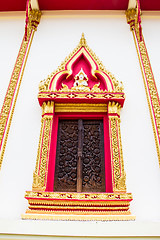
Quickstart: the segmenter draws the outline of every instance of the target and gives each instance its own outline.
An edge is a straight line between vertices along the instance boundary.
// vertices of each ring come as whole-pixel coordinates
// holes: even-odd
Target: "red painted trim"
[[[46,113],[42,115],[42,117],[50,115],[53,115],[53,113]]]
[[[61,87],[62,82],[68,86],[69,88],[69,90],[74,82],[73,76],[75,76],[79,72],[81,68],[83,68],[89,79],[88,84],[88,86],[92,88],[96,82],[93,81],[92,78],[97,78],[97,84],[99,81],[100,85],[100,88],[109,92],[109,88],[108,87],[111,86],[111,91],[114,91],[114,87],[111,79],[108,74],[103,71],[99,70],[99,68],[95,60],[94,59],[85,47],[83,46],[75,53],[71,59],[69,59],[65,66],[65,69],[62,71],[60,71],[54,75],[50,82],[49,86],[49,90],[50,89],[54,88],[52,86],[54,82],[55,86],[55,89],[59,90],[62,86]],[[83,49],[87,55],[91,58],[95,65],[95,71],[92,75],[92,66],[90,62],[83,52],[80,51]],[[72,81],[68,82],[67,79],[70,75]],[[68,71],[68,66],[71,62],[73,62],[72,63],[69,69],[71,72]],[[79,71],[77,68],[77,63],[79,66]],[[103,77],[102,73],[106,76],[107,77]],[[77,61],[79,61],[81,62],[79,65]],[[86,60],[83,60],[81,63],[82,58]],[[55,78],[57,78],[56,82],[55,83]],[[108,86],[107,81],[109,82],[109,86]],[[97,69],[100,72],[96,72]],[[107,78],[108,80],[104,79]],[[74,62],[73,60],[74,58]]]
[[[111,126],[111,122],[109,121],[109,117],[108,119],[109,125],[108,123],[109,127],[109,137],[110,141],[109,145],[110,147],[111,161],[111,168],[112,182],[112,187],[115,188],[114,173],[114,168],[113,155],[112,140]]]
[[[49,162],[50,150],[51,140],[52,130],[52,126],[53,120],[50,124],[49,140],[48,143],[48,149],[46,163],[45,179],[44,183],[45,187],[47,183],[48,171],[48,166]]]
[[[113,192],[112,179],[111,162],[111,156],[110,147],[109,130],[109,125],[108,118],[107,114],[105,114],[103,119],[104,121],[104,146],[105,162],[105,180],[106,192],[110,192],[111,193]]]
[[[103,119],[104,133],[104,148],[105,168],[105,182],[106,192],[113,192],[112,183],[111,161],[110,150],[109,130],[107,113],[69,113],[71,114],[65,113],[55,113],[53,120],[52,134],[51,139],[50,151],[48,169],[48,176],[47,181],[46,192],[50,191],[51,193],[54,189],[54,178],[55,168],[56,156],[57,144],[58,124],[59,119],[80,119],[78,118],[87,119]]]
[[[45,10],[53,11],[60,10],[127,10],[128,4],[128,0],[108,0],[110,1],[102,0],[98,0],[100,1],[94,0],[90,0],[84,1],[86,0],[81,0],[81,2],[73,0],[68,1],[64,0],[57,1],[49,0],[40,0],[38,1],[40,9],[40,10],[44,11]],[[26,7],[26,0],[18,0],[14,1],[12,0],[9,0],[5,1],[1,1],[0,7],[0,11],[25,11]],[[149,0],[142,0],[140,1],[141,5],[141,9],[144,10],[156,11],[160,10],[160,1],[158,0],[151,1]]]
[[[48,191],[52,192],[54,189],[53,190],[54,184],[53,185],[54,181],[55,165],[56,156],[57,144],[58,125],[58,118],[56,114],[54,114],[53,119],[52,131],[51,136],[51,142],[49,152],[49,157],[48,170],[48,174],[46,186],[46,191]]]

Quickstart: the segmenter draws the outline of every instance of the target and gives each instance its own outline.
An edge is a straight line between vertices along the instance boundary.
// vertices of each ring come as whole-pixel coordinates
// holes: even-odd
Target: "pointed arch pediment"
[[[50,97],[56,98],[58,93],[58,98],[68,98],[68,96],[72,98],[75,96],[78,98],[81,92],[81,98],[83,98],[82,95],[84,93],[89,94],[84,96],[84,98],[103,98],[107,99],[112,97],[115,93],[114,99],[124,99],[123,86],[121,82],[120,84],[110,72],[106,70],[102,63],[89,47],[86,42],[85,38],[83,33],[79,43],[79,44],[73,51],[65,60],[56,71],[52,73],[47,79],[40,82],[39,89],[40,90],[39,95],[39,100],[41,105],[46,98],[43,93],[50,93]],[[123,105],[123,101],[119,101],[120,104]],[[83,71],[84,80],[82,74],[79,73]],[[109,94],[112,94],[112,96],[109,97]],[[79,94],[78,96],[75,94]]]

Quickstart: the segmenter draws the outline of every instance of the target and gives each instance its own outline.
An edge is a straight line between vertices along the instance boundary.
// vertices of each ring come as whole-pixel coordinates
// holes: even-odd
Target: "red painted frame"
[[[80,119],[78,118],[87,119],[101,119],[103,120],[104,138],[104,148],[105,168],[105,192],[111,193],[113,192],[112,183],[111,159],[110,146],[109,133],[109,129],[108,114],[106,113],[54,113],[53,122],[50,152],[48,170],[48,175],[47,179],[46,192],[50,192],[54,191],[54,177],[55,169],[56,155],[57,143],[58,125],[59,119]]]

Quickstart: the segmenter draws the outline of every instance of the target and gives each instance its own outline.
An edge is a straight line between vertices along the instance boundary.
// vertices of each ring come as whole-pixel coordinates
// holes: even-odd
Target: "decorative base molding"
[[[80,193],[72,192],[68,193],[62,192],[26,192],[26,197],[29,203],[29,209],[25,211],[27,213],[22,215],[22,219],[35,219],[58,220],[94,220],[98,221],[98,220],[102,221],[115,220],[135,220],[135,216],[132,216],[129,210],[130,201],[132,201],[132,195],[129,193]]]

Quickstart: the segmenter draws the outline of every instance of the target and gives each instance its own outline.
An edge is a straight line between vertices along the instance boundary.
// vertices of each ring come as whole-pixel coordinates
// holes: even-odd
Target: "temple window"
[[[107,71],[99,60],[88,46],[83,34],[79,45],[61,65],[58,69],[54,72],[45,80],[40,82],[38,99],[42,110],[42,117],[41,130],[35,171],[33,177],[33,187],[32,191],[27,191],[25,196],[29,203],[29,208],[23,216],[24,219],[83,220],[132,220],[135,218],[130,214],[129,206],[132,199],[132,194],[126,192],[125,176],[120,129],[120,110],[123,106],[124,98],[123,86]]]

